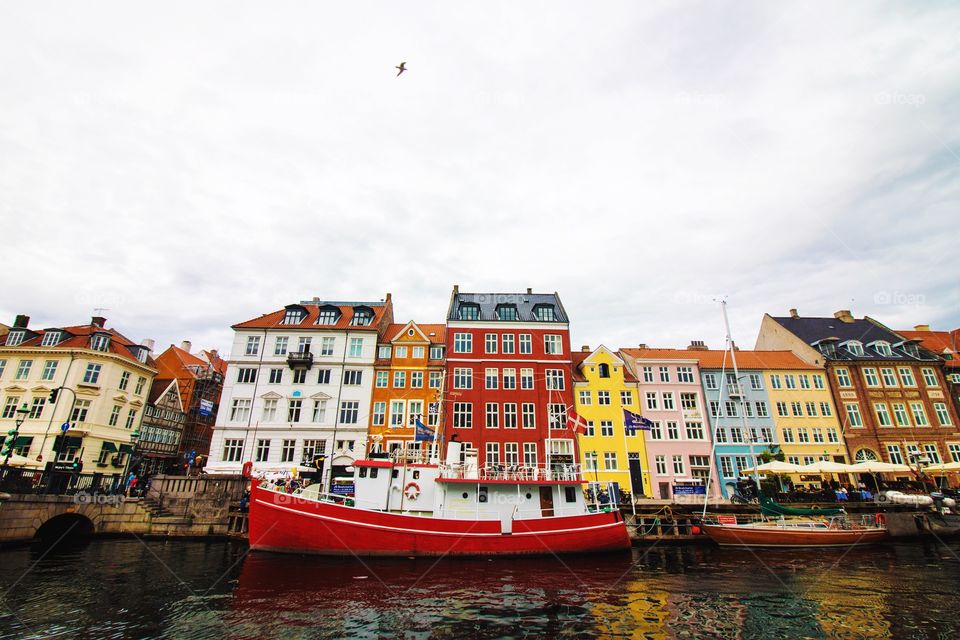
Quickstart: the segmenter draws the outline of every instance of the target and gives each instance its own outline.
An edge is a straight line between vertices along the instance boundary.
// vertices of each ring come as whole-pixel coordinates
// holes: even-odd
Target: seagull
[[[401,62],[399,66],[394,67],[399,70],[397,76],[401,75],[405,70],[406,72],[406,64],[405,62]]]

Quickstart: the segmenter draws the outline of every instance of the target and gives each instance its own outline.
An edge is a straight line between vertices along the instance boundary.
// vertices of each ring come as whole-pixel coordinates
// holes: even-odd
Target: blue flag
[[[626,409],[623,409],[624,415],[624,426],[625,430],[628,435],[634,435],[637,430],[649,430],[653,427],[654,423],[641,415],[630,411]]]
[[[415,422],[415,441],[419,442],[422,441],[433,441],[435,435],[433,430],[425,425],[418,419]]]

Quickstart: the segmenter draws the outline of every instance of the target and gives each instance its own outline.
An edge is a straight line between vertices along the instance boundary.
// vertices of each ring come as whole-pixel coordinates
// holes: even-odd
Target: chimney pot
[[[834,313],[834,317],[842,322],[849,323],[853,323],[854,319],[852,315],[850,310],[840,310]]]
[[[154,339],[147,338],[142,340],[141,345],[146,347],[151,354],[154,351],[155,343]]]
[[[26,315],[17,315],[14,322],[13,328],[27,328],[30,320],[30,317]]]
[[[590,352],[590,348],[589,345],[582,345],[581,350],[583,352]]]
[[[915,331],[930,331],[930,325],[928,324],[919,324],[914,326]]]
[[[529,286],[526,290],[526,292],[528,295],[532,294],[532,288],[530,287]]]
[[[789,313],[790,317],[795,319],[800,317],[799,316],[798,311],[796,308],[790,308]]]
[[[687,350],[704,351],[708,350],[707,346],[706,346],[704,341],[700,340],[692,340],[690,344],[687,348]]]
[[[638,346],[638,348],[643,349],[647,349],[647,344],[645,343],[640,343]]]
[[[459,293],[459,286],[458,284],[454,284],[453,287],[453,292],[455,295]]]
[[[190,353],[192,346],[192,342],[187,340],[185,340],[181,342],[180,348],[184,351]]]
[[[93,316],[91,319],[91,324],[96,327],[103,328],[106,322],[106,318],[101,316]]]

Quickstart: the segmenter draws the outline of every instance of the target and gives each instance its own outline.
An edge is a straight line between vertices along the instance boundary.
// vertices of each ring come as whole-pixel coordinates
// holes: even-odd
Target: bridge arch
[[[64,512],[52,516],[43,521],[36,529],[34,538],[46,542],[54,543],[60,540],[88,537],[93,535],[97,529],[93,520],[83,513],[73,512]]]

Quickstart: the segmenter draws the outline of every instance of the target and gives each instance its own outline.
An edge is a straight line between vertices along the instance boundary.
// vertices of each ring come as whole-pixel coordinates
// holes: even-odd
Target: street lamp
[[[0,454],[4,457],[2,468],[5,473],[12,455],[16,441],[19,436],[19,429],[25,420],[30,411],[26,403],[22,403],[22,407],[16,410],[15,427],[7,432]]]
[[[130,454],[128,454],[126,462],[124,466],[124,471],[121,477],[120,485],[122,490],[125,492],[128,472],[130,465],[135,454],[140,436],[139,430],[134,430],[130,435],[130,439],[132,443],[132,448]]]

